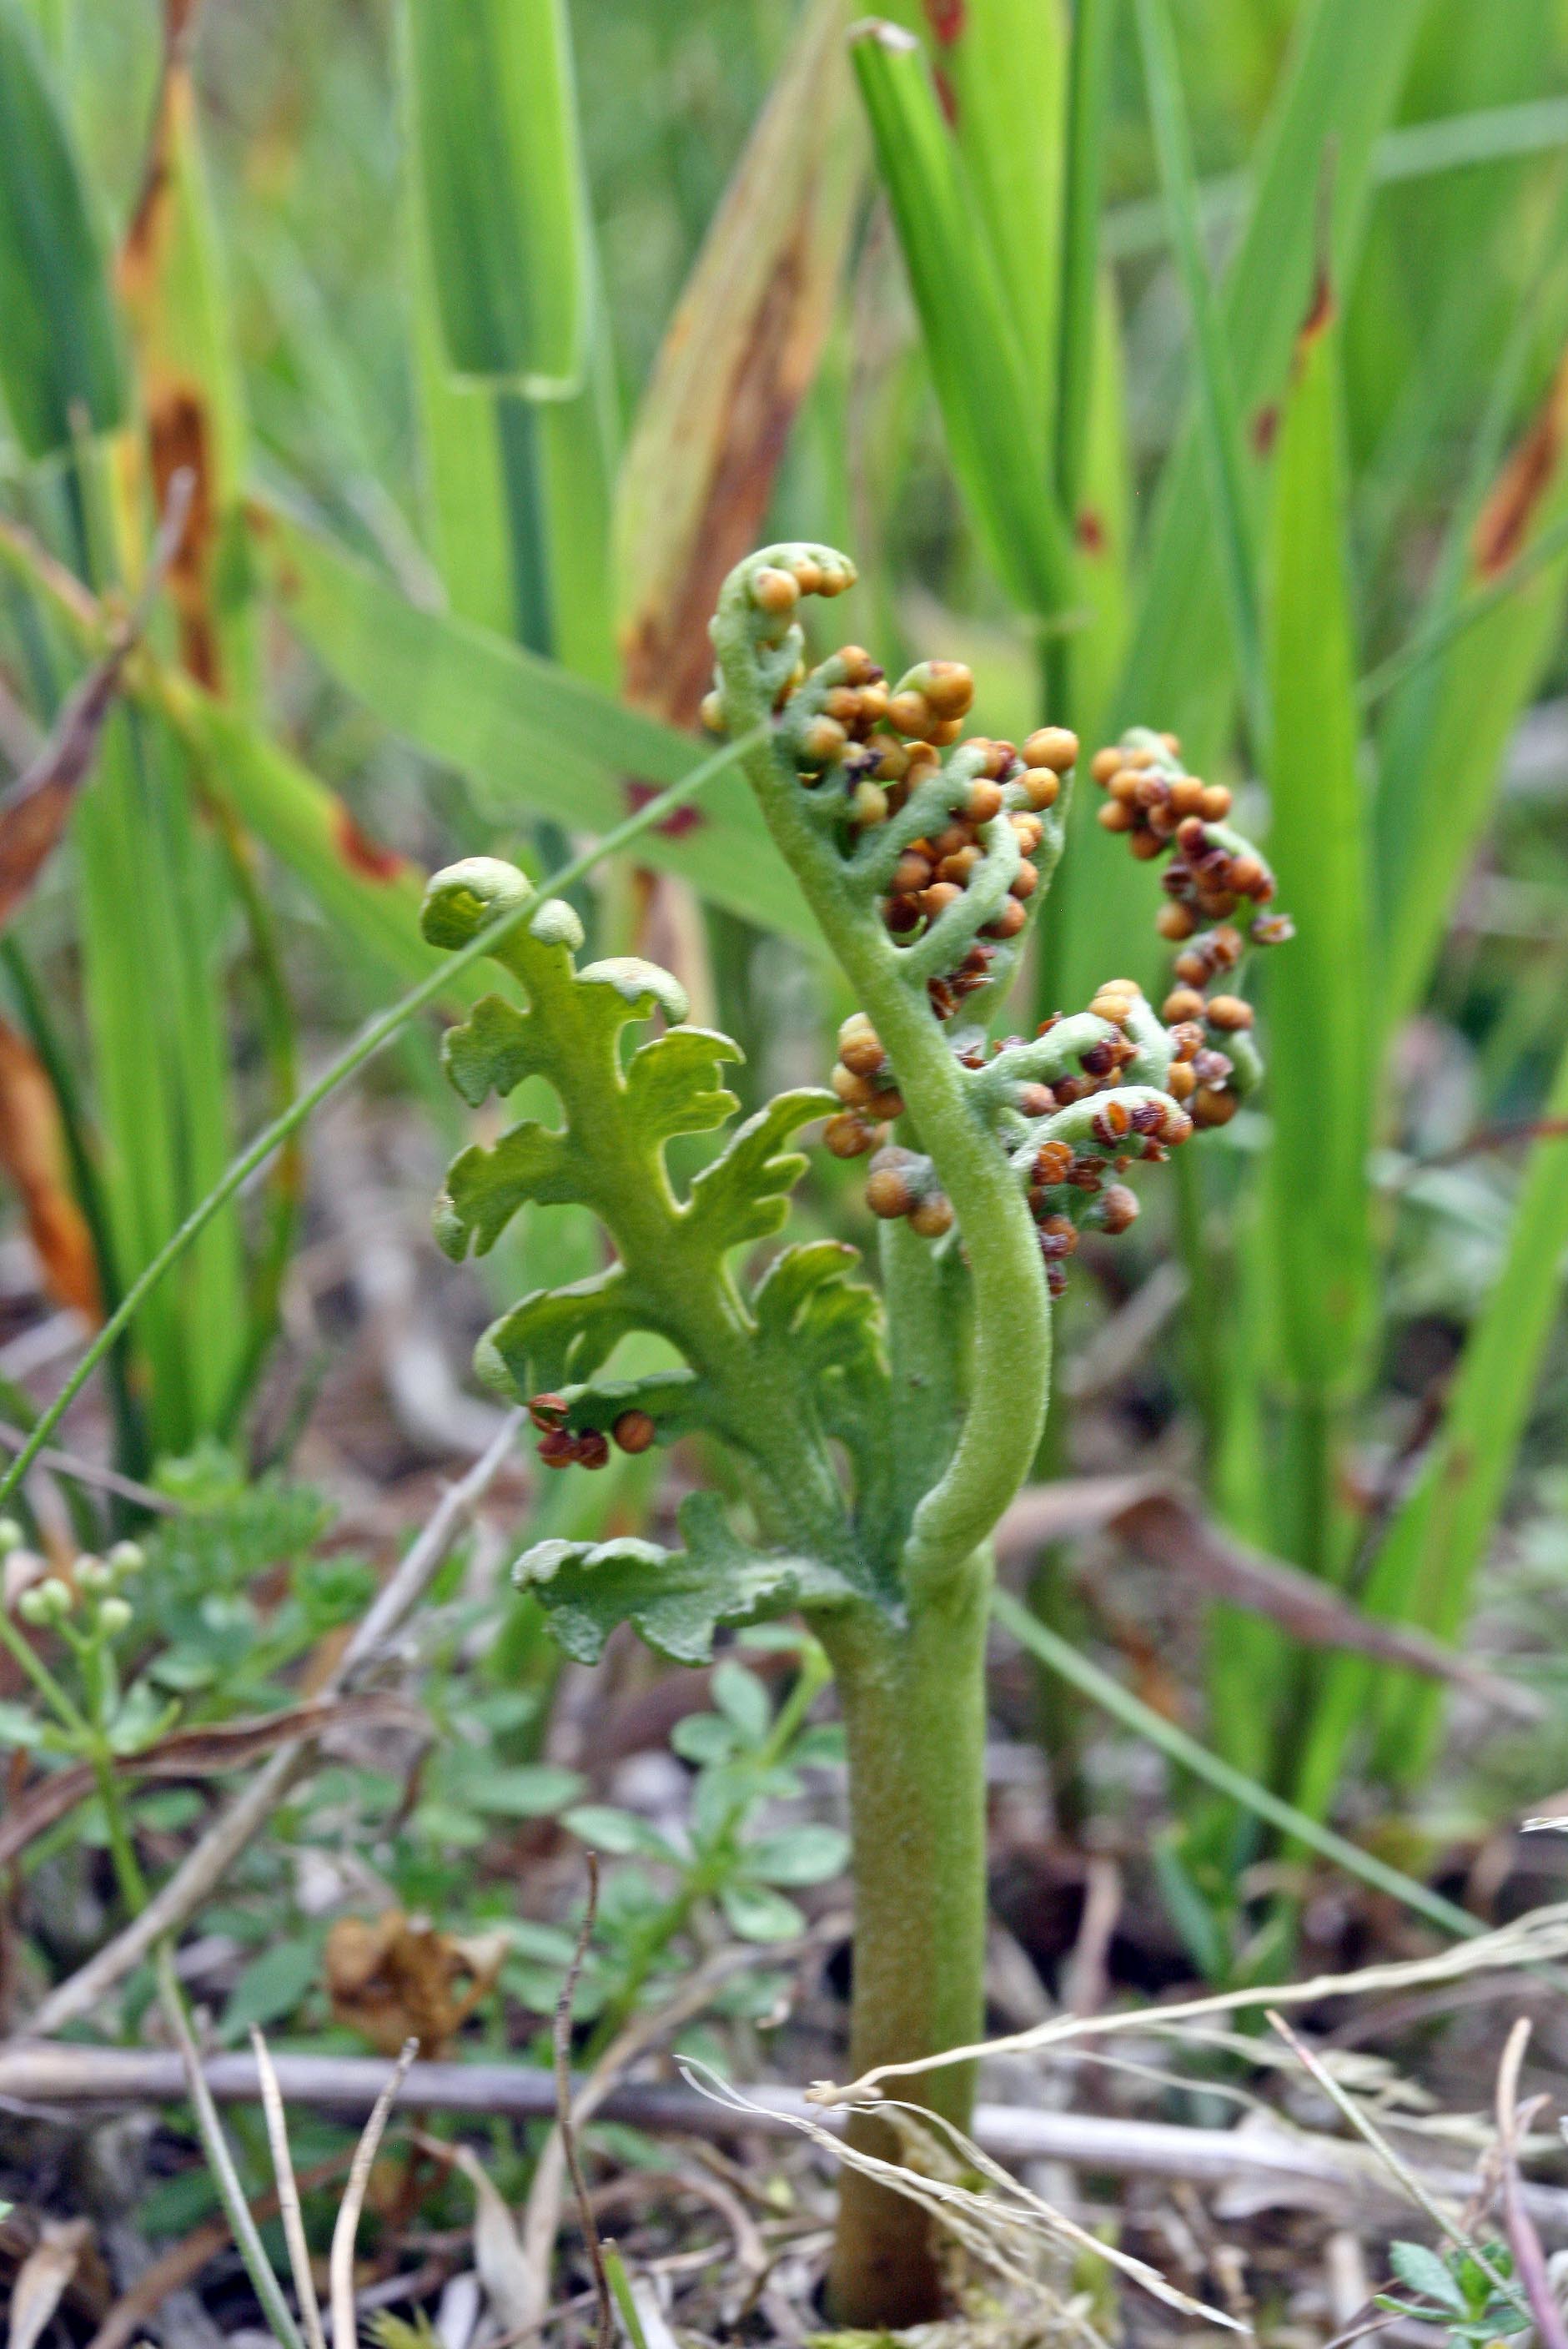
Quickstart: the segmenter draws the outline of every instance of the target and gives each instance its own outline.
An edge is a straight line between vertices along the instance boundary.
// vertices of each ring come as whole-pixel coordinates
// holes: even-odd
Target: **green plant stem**
[[[992,1560],[984,1549],[916,1606],[907,1632],[895,1631],[865,1610],[819,1626],[837,1676],[848,1739],[856,1909],[851,2063],[856,2075],[880,2062],[912,2058],[973,2041],[982,2025],[985,1906],[984,1769],[985,1713],[984,1661]],[[942,2294],[927,2214],[920,2207],[853,2171],[845,2173],[829,2288],[832,2313],[839,2323],[895,2326],[928,2320],[939,2313]],[[972,2068],[954,2065],[921,2083],[921,2100],[962,2128],[968,2119],[973,2092]],[[898,2152],[889,2124],[858,2116],[851,2123],[851,2140],[883,2157]]]
[[[486,957],[548,896],[563,889],[655,824],[755,747],[757,735],[746,735],[725,746],[569,862],[458,951],[445,957],[425,980],[369,1022],[337,1059],[234,1159],[222,1178],[174,1231],[129,1287],[0,1481],[0,1510],[15,1490],[101,1360],[118,1340],[149,1295],[246,1182],[336,1088],[394,1039],[418,1012],[449,991],[454,978]]]
[[[974,1334],[967,1407],[957,1444],[942,1477],[917,1507],[903,1564],[911,1596],[960,1574],[1027,1477],[1043,1427],[1050,1388],[1051,1322],[1043,1269],[1026,1201],[974,1098],[946,1039],[899,968],[876,910],[851,893],[835,852],[801,808],[798,779],[759,730],[767,719],[767,695],[748,657],[735,658],[724,631],[723,606],[715,633],[732,711],[746,722],[749,745],[743,761],[772,835],[794,874],[838,960],[896,1069],[923,1147],[954,1210],[967,1255],[974,1291]]]

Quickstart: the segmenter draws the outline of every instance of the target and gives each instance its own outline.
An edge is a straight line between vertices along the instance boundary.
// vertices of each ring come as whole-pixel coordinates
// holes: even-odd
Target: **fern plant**
[[[1142,858],[1168,854],[1161,929],[1179,947],[1174,989],[1158,1011],[1130,980],[1109,979],[1085,1011],[995,1042],[988,1031],[1057,863],[1078,743],[1057,727],[1015,746],[962,735],[973,682],[958,664],[925,662],[893,687],[855,646],[808,668],[798,605],[853,583],[848,559],[821,545],[775,545],[731,573],[711,626],[717,669],[705,715],[714,729],[757,738],[744,762],[772,836],[858,997],[829,1089],[786,1092],[742,1123],[682,1195],[665,1162],[672,1139],[721,1128],[738,1107],[723,1079],[739,1050],[725,1036],[686,1025],[686,999],[670,976],[638,959],[575,964],[581,924],[558,902],[517,923],[495,951],[524,999],[487,998],[446,1042],[451,1081],[473,1106],[542,1077],[559,1101],[559,1125],[530,1118],[455,1160],[436,1223],[449,1255],[486,1250],[525,1203],[587,1205],[614,1242],[614,1264],[591,1280],[524,1297],[480,1341],[480,1375],[531,1409],[546,1464],[585,1468],[700,1431],[726,1448],[743,1497],[738,1510],[700,1490],[681,1505],[679,1552],[638,1538],[541,1542],[518,1565],[566,1651],[590,1661],[624,1619],[666,1657],[704,1661],[718,1628],[799,1609],[831,1658],[847,1731],[856,1909],[852,2069],[969,2042],[980,2029],[985,1920],[985,1647],[993,1530],[1030,1472],[1049,1402],[1052,1302],[1083,1229],[1124,1230],[1139,1204],[1120,1175],[1229,1118],[1260,1072],[1235,973],[1246,946],[1286,936],[1266,864],[1228,824],[1229,794],[1184,772],[1174,739],[1136,730],[1092,761],[1105,824]],[[831,2287],[841,2322],[903,2324],[936,2310],[940,2281],[923,2212],[855,2174],[846,2178]],[[867,1201],[882,1219],[880,1289],[855,1278],[856,1251],[830,1238],[782,1247],[757,1270],[807,1163],[795,1142],[816,1121],[830,1151],[869,1159]],[[424,912],[427,937],[455,948],[530,894],[515,868],[472,859],[436,876]],[[621,1340],[639,1331],[667,1340],[678,1365],[628,1381],[607,1375]],[[930,2075],[930,2103],[962,2124],[972,2084],[955,2069]],[[623,1031],[660,1015],[664,1026],[628,1051]]]

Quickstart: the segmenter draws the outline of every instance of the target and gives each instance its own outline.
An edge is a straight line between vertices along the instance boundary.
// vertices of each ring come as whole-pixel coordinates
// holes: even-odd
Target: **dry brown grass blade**
[[[369,1692],[362,1696],[323,1700],[265,1718],[174,1732],[141,1753],[115,1760],[116,1775],[123,1779],[201,1777],[241,1766],[296,1739],[319,1737],[350,1727],[428,1728],[422,1713],[407,1700],[390,1692]],[[0,1826],[0,1866],[13,1860],[36,1837],[92,1794],[96,1781],[91,1765],[83,1764],[63,1769],[37,1781],[9,1805]]]
[[[1568,2349],[1568,2330],[1553,2288],[1542,2245],[1524,2200],[1518,2147],[1522,2124],[1518,2100],[1519,2076],[1532,2026],[1528,2017],[1520,2017],[1511,2029],[1500,2066],[1496,2094],[1498,2143],[1505,2226],[1517,2277],[1533,2315],[1540,2349]]]
[[[1514,1719],[1538,1721],[1546,1708],[1535,1692],[1489,1671],[1416,1630],[1369,1617],[1311,1574],[1243,1545],[1210,1521],[1185,1495],[1156,1479],[1128,1476],[1073,1480],[1025,1491],[1002,1521],[996,1540],[1003,1558],[1091,1531],[1109,1532],[1146,1560],[1177,1574],[1184,1583],[1276,1623],[1305,1645],[1365,1654],[1461,1687]]]
[[[144,2336],[165,2301],[194,2282],[211,2260],[227,2251],[233,2239],[226,2218],[221,2214],[205,2220],[160,2255],[115,2302],[85,2349],[129,2349]],[[296,2176],[301,2192],[312,2192],[341,2174],[347,2156],[336,2153]],[[259,2225],[279,2214],[280,2199],[275,2187],[250,2202],[251,2216]]]
[[[24,1039],[0,1019],[0,1166],[15,1188],[49,1295],[55,1301],[96,1321],[101,1311],[97,1264],[89,1227],[71,1188],[63,1126],[54,1089],[43,1066]],[[0,920],[4,917],[6,849],[5,802],[0,802]]]
[[[355,2153],[335,2227],[329,2259],[329,2274],[333,2337],[332,2349],[356,2349],[357,2334],[354,2287],[354,2257],[359,2220],[374,2163],[393,2106],[407,2072],[418,2053],[418,2041],[409,2039],[366,2122]]]
[[[713,223],[661,349],[620,474],[616,523],[620,644],[628,697],[676,722],[691,722],[708,683],[710,658],[704,623],[727,570],[757,539],[793,418],[815,375],[830,325],[864,164],[864,140],[845,52],[846,0],[811,0],[787,62]]]
[[[257,2066],[266,2129],[276,2183],[279,2212],[282,2220],[300,2318],[308,2349],[326,2349],[287,2129],[286,2116],[276,2074],[260,2030],[253,2024],[249,2034]]]
[[[91,2223],[83,2218],[66,2220],[46,2220],[39,2242],[22,2264],[13,2285],[7,2335],[7,2349],[33,2349],[47,2329],[92,2238]]]

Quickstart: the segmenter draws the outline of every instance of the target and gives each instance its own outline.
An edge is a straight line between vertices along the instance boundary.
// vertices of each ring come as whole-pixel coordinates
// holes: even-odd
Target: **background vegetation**
[[[1000,1914],[1054,1982],[1097,1851],[1125,1867],[1124,1980],[1242,1982],[1408,1930],[1322,1855],[1326,1826],[1418,1904],[1512,1914],[1553,1868],[1511,1830],[1563,1782],[1567,1372],[1559,1302],[1568,1230],[1568,745],[1562,618],[1568,567],[1568,18],[1559,0],[937,0],[903,11],[918,47],[847,36],[837,0],[541,5],[0,0],[0,759],[15,782],[0,804],[0,1437],[15,1450],[101,1324],[258,1130],[300,1103],[293,1132],[157,1282],[17,1489],[0,1723],[11,1816],[2,1982],[9,2023],[67,2019],[51,1997],[124,1928],[134,1889],[107,1843],[156,1887],[176,1874],[221,1797],[213,1744],[155,1779],[129,1766],[179,1736],[277,1716],[329,1680],[344,1635],[451,1473],[496,1436],[466,1357],[494,1301],[595,1266],[586,1217],[540,1209],[481,1275],[438,1270],[422,1218],[462,1121],[438,1079],[430,1014],[308,1120],[303,1099],[365,1017],[418,983],[455,1012],[415,918],[424,872],[481,851],[548,873],[698,764],[707,610],[728,564],[767,535],[841,543],[862,578],[833,618],[894,672],[928,652],[973,665],[980,727],[1017,740],[1047,716],[1097,743],[1132,721],[1171,730],[1265,841],[1299,935],[1266,974],[1267,1093],[1145,1191],[1138,1232],[1074,1268],[1040,1482],[1074,1481],[1008,1537],[1009,1579],[1045,1633],[997,1675],[998,1726],[1037,1770],[1028,1836],[997,1818]],[[473,2024],[494,2052],[535,2033],[569,1953],[575,1829],[617,1852],[578,2013],[600,2046],[717,1936],[788,1941],[841,1864],[832,1725],[811,1650],[728,1660],[659,1764],[617,1775],[687,1704],[621,1650],[586,1692],[500,1571],[525,1537],[660,1522],[696,1464],[545,1477],[518,1452],[416,1621],[428,1744],[385,1722],[299,1784],[189,1926],[222,1951],[202,1993],[229,2042],[256,2021],[362,2048],[367,2026],[325,1944],[336,1913],[428,1912],[449,1936],[501,1935]],[[747,1103],[826,1073],[841,1001],[735,774],[573,884],[597,951],[648,951],[747,1047]],[[1121,971],[1159,987],[1150,888],[1081,792],[1045,934],[1008,1016],[1021,1029]],[[71,1618],[87,1653],[15,1615],[24,1587],[133,1535],[149,1560]],[[1344,1609],[1506,1664],[1513,1702],[1403,1669]],[[812,1230],[868,1238],[855,1172],[816,1156],[804,1212]],[[67,2010],[133,2037],[154,1988],[146,1955]],[[776,1977],[727,1985],[726,2060],[750,2069]],[[22,1649],[53,1665],[87,1726],[72,1748],[27,1677]],[[1299,1586],[1265,1591],[1258,1553],[1299,1569],[1341,1604],[1326,1641]],[[1130,1516],[1130,1474],[1201,1498],[1196,1513]],[[1150,1777],[1161,1723],[1222,1765]],[[178,2167],[149,2227],[189,2221],[206,2174]],[[614,1754],[582,1723],[610,1699],[644,1723]],[[90,1764],[80,1802],[27,1813],[71,1759]]]

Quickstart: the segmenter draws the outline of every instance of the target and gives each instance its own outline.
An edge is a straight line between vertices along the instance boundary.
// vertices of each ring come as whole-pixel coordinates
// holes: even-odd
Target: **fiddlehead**
[[[966,1413],[951,1457],[915,1512],[904,1561],[912,1584],[953,1573],[992,1528],[1029,1470],[1049,1399],[1049,1297],[1085,1225],[1123,1231],[1138,1213],[1135,1195],[1108,1176],[1167,1154],[1202,1123],[1222,1123],[1259,1073],[1245,1002],[1185,984],[1235,967],[1243,942],[1227,919],[1199,938],[1196,922],[1273,897],[1264,862],[1226,825],[1230,794],[1184,774],[1173,740],[1136,731],[1094,763],[1111,795],[1103,817],[1141,857],[1172,850],[1163,932],[1187,940],[1163,1019],[1130,980],[1108,981],[1085,1014],[1047,1021],[1034,1039],[989,1043],[978,1016],[1005,985],[1059,858],[1078,741],[1066,729],[1043,728],[1021,747],[961,735],[973,682],[957,664],[925,662],[892,688],[866,652],[851,645],[808,668],[798,608],[802,595],[839,593],[855,575],[846,559],[823,546],[782,545],[748,558],[727,580],[712,629],[718,667],[707,719],[737,733],[771,722],[771,734],[745,762],[767,819],[862,1004],[841,1032],[833,1087],[841,1105],[824,1136],[838,1155],[871,1154],[867,1203],[938,1247],[962,1247],[974,1288],[973,1360]],[[1288,925],[1260,914],[1252,933],[1260,944],[1288,934]]]

